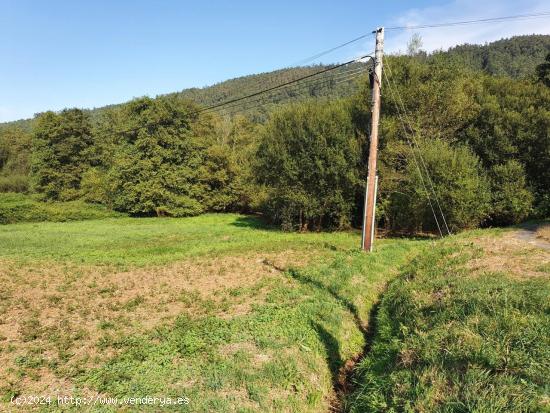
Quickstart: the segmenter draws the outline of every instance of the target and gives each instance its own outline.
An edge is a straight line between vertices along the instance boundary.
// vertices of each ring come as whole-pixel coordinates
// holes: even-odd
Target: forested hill
[[[314,76],[295,85],[275,90],[269,93],[231,105],[220,111],[221,114],[233,115],[236,111],[247,115],[254,121],[264,121],[268,112],[276,105],[304,99],[310,97],[328,97],[333,98],[349,96],[354,90],[354,79],[361,73],[366,71],[367,67],[366,63],[354,63],[317,76]],[[314,65],[310,66],[286,68],[270,72],[250,75],[227,80],[213,85],[201,88],[191,88],[168,94],[173,96],[177,95],[191,100],[202,106],[210,106],[233,99],[238,98],[325,70],[333,65]],[[25,119],[6,123],[0,123],[0,129],[10,126],[16,126],[28,132],[32,129],[33,119]],[[88,110],[93,120],[98,118],[104,110],[121,105],[116,104]]]
[[[536,66],[542,63],[550,50],[550,35],[529,35],[512,37],[483,45],[461,45],[445,51],[435,53],[427,59],[441,57],[474,70],[481,70],[493,75],[506,76],[517,78],[526,78],[534,76]],[[323,64],[305,67],[294,67],[232,79],[204,88],[191,88],[175,93],[205,106],[212,105],[242,96],[320,71],[328,67]],[[246,109],[251,116],[257,120],[263,120],[271,105],[297,100],[307,97],[340,97],[350,95],[354,90],[353,79],[349,79],[361,65],[357,64],[350,67],[344,67],[328,74],[313,79],[302,86],[286,88],[278,92],[274,92],[259,99],[253,99],[250,103],[239,105],[239,109]],[[232,113],[231,108],[226,111]]]
[[[509,39],[504,39],[483,45],[475,45],[467,44],[454,47],[447,51],[435,53],[434,56],[443,55],[460,64],[476,70],[482,70],[492,75],[509,76],[516,78],[527,78],[533,75],[535,71],[535,67],[542,62],[550,51],[550,35],[527,35],[525,36],[516,36]]]
[[[550,52],[550,35],[530,35],[513,37],[482,45],[463,45],[429,55],[428,59],[437,57],[451,60],[459,65],[486,72],[495,75],[505,75],[517,78],[533,76],[536,66],[544,61],[546,54]],[[253,120],[262,121],[273,105],[310,97],[340,97],[350,95],[354,90],[353,76],[361,65],[355,64],[350,67],[343,67],[319,78],[314,78],[299,87],[290,87],[249,101],[235,107],[226,109],[226,113],[231,114],[238,108],[241,113],[244,108]],[[224,81],[217,84],[201,88],[192,88],[173,93],[192,100],[201,105],[207,106],[242,96],[320,71],[328,67],[328,65],[316,65],[304,67],[293,67],[264,73],[245,76]],[[15,124],[25,130],[30,130],[32,126],[32,119],[0,124],[0,128]],[[93,118],[100,114],[103,108],[90,109]]]
[[[231,114],[237,110],[241,113],[244,109],[255,120],[264,120],[271,107],[279,104],[311,97],[330,97],[334,98],[348,96],[354,91],[354,79],[359,75],[366,72],[368,65],[364,63],[355,63],[312,77],[293,85],[272,91],[259,97],[232,105],[220,113]],[[190,99],[203,106],[210,106],[233,99],[252,94],[260,90],[267,89],[320,72],[330,67],[330,65],[314,65],[312,66],[287,68],[274,71],[235,78],[208,87],[187,89],[173,94]]]

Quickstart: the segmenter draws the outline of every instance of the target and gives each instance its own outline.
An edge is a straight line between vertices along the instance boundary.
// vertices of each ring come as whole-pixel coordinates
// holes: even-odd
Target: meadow
[[[12,410],[11,400],[32,395],[55,396],[50,405],[19,406],[18,411],[80,411],[83,406],[57,403],[57,395],[90,398],[89,412],[120,411],[119,407],[96,398],[186,397],[189,404],[161,407],[167,411],[214,412],[315,412],[330,411],[373,412],[402,411],[451,412],[548,411],[549,336],[550,252],[518,237],[513,229],[474,230],[440,240],[395,238],[379,239],[373,254],[360,252],[358,231],[290,233],[265,225],[259,217],[235,214],[208,214],[189,218],[113,218],[68,222],[20,223],[0,226],[0,410]],[[158,411],[159,405],[125,406],[122,411]],[[538,244],[548,230],[541,227],[532,235]]]
[[[370,312],[388,280],[399,273],[399,268],[428,243],[424,240],[389,239],[380,241],[374,254],[367,255],[359,251],[359,232],[315,233],[287,233],[265,226],[257,217],[232,214],[209,214],[185,219],[113,218],[72,222],[19,223],[0,227],[0,379],[3,404],[7,407],[12,396],[41,395],[67,395],[124,397],[165,396],[190,398],[183,411],[205,412],[290,411],[325,411],[341,404],[336,394],[345,361],[355,358],[364,349]],[[114,406],[96,405],[90,411],[115,411]],[[61,411],[77,409],[66,404],[54,408]],[[54,406],[42,406],[46,412]]]

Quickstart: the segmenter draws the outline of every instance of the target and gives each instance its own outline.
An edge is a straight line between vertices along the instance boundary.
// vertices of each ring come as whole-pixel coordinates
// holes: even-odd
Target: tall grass
[[[111,211],[102,206],[89,204],[81,201],[77,201],[50,203],[40,202],[28,195],[13,193],[0,193],[0,224],[8,224],[22,222],[56,221],[57,222],[104,218],[109,217],[121,216],[122,214]]]
[[[383,298],[377,318],[378,330],[370,353],[359,366],[357,381],[358,389],[349,401],[351,412],[522,412],[549,411],[550,363],[550,283],[547,277],[515,279],[502,273],[475,273],[465,264],[477,254],[474,247],[460,247],[450,241],[419,257],[410,264],[400,277],[392,282]]]
[[[0,175],[0,193],[12,192],[17,193],[24,193],[28,191],[29,187],[29,179],[27,175],[19,175],[9,175],[8,176]]]

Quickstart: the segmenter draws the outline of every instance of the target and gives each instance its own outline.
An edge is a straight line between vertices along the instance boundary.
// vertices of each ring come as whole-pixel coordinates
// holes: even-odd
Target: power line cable
[[[413,133],[411,133],[412,139],[418,150],[421,163],[426,173],[427,179],[433,192],[434,197],[445,226],[448,235],[451,235],[452,233],[449,227],[440,203],[438,197],[436,189],[430,176],[429,171],[425,162],[419,145]],[[408,112],[405,105],[397,86],[395,86],[396,93],[398,101],[397,102],[401,107],[405,118],[411,130],[413,129],[412,126],[411,117]],[[386,67],[388,71],[388,82],[393,82],[393,77],[390,65],[386,60]]]
[[[414,163],[418,172],[421,182],[422,186],[424,190],[437,227],[441,237],[443,237],[443,233],[433,205],[431,199],[427,186],[425,183],[423,175],[412,144],[405,126],[405,124],[401,115],[401,111],[400,106],[396,105],[397,112],[405,137],[410,148]],[[392,86],[389,81],[387,76],[385,76],[386,83],[391,94],[395,100],[395,96],[393,91]]]
[[[347,72],[343,74],[338,74],[333,77],[326,79],[320,79],[313,82],[306,84],[292,86],[296,88],[294,89],[287,90],[287,92],[293,92],[298,91],[315,86],[321,86],[328,85],[332,83],[335,85],[352,79],[360,77],[367,69],[363,67],[362,71],[356,72],[350,76],[345,76]],[[249,107],[244,107],[243,105],[254,102],[260,100],[262,100],[266,97],[262,95],[259,99],[252,100],[245,103],[240,103],[235,106],[241,106],[236,109],[229,112],[224,112],[223,115],[231,115],[248,111],[256,108],[261,107],[267,105],[263,103]],[[269,102],[276,106],[276,102]],[[223,111],[227,109],[225,107],[221,109]]]
[[[243,108],[238,108],[234,110],[226,112],[221,113],[226,116],[231,116],[237,114],[242,114],[249,111],[259,108],[264,107],[268,104],[271,104],[273,107],[278,105],[278,103],[268,102],[270,103],[260,103],[260,104],[249,107]],[[348,81],[348,82],[354,78],[356,78],[360,77],[360,75],[356,75],[353,77],[336,82],[334,82],[334,85]],[[332,81],[333,80],[325,80],[327,81],[323,81],[323,83],[328,83]],[[263,101],[264,97],[262,97]]]
[[[227,101],[209,106],[195,111],[189,112],[188,115],[192,116],[237,102],[243,101],[252,97],[256,97],[269,92],[280,89],[307,79],[327,73],[353,63],[359,62],[366,58],[372,59],[372,54],[364,55],[355,59],[336,65],[324,69],[314,73],[265,89],[250,94],[242,97],[231,99]],[[140,126],[140,127],[117,131],[117,133],[129,133],[137,131],[144,127],[149,127],[161,124],[161,122],[153,122],[148,124]]]
[[[197,115],[201,113],[225,106],[232,103],[244,101],[246,99],[253,97],[259,96],[272,91],[284,88],[307,79],[311,79],[315,77],[354,63],[357,63],[366,58],[372,59],[372,53],[357,58],[344,63],[339,64],[299,78],[265,89],[259,91],[251,94],[199,109],[188,113],[189,116]],[[115,133],[129,133],[136,132],[141,129],[163,124],[161,122],[153,122],[134,128],[127,129],[119,131]]]
[[[346,75],[351,75],[360,74],[367,70],[367,67],[361,67],[359,68],[355,68],[340,72],[333,75],[332,77],[326,79],[322,79],[324,78],[307,81],[302,83],[298,83],[276,90],[275,93],[281,92],[285,92],[287,93],[318,85],[325,83],[329,83],[333,81],[338,80]],[[222,108],[222,110],[227,108],[236,107],[254,102],[261,99],[253,99],[251,100],[247,100],[243,102],[238,102]],[[266,96],[278,96],[270,93]]]
[[[338,84],[348,81],[356,79],[360,77],[362,73],[356,73],[358,74],[351,75],[343,79],[339,79],[336,83],[335,81],[335,85]]]
[[[499,17],[470,20],[450,22],[433,24],[415,25],[409,26],[402,26],[386,27],[385,30],[413,30],[431,28],[449,27],[456,26],[475,24],[488,23],[495,23],[507,21],[512,20],[526,20],[538,18],[550,17],[550,12],[542,12],[540,13],[536,13],[517,15]]]
[[[470,20],[450,22],[434,24],[415,25],[386,27],[385,30],[412,30],[433,28],[448,27],[464,25],[488,23],[495,23],[513,20],[525,20],[550,17],[550,12],[541,12],[539,13],[535,13],[516,15]],[[363,34],[355,38],[328,49],[317,53],[302,60],[293,63],[292,65],[301,65],[308,63],[328,54],[373,35],[373,33]]]
[[[292,90],[292,88],[298,86],[302,87],[304,86],[313,85],[320,80],[327,80],[326,79],[319,79],[315,79],[303,82],[297,82],[291,85],[288,85],[284,87],[268,93],[267,95],[270,96],[274,93],[285,91]],[[346,74],[356,71],[362,71],[366,68],[353,68],[334,74],[333,77],[328,79],[329,80],[340,76]],[[224,107],[232,107],[237,106],[251,102],[256,100],[248,100],[244,102],[238,102]]]
[[[373,35],[373,33],[368,33],[370,34],[365,34],[348,41],[341,44],[308,57],[304,59],[293,63],[291,66],[302,65],[308,63],[342,48]]]
[[[276,86],[271,87],[245,96],[233,99],[198,110],[197,113],[199,113],[216,108],[223,106],[246,99],[281,88],[288,85],[325,73],[364,59],[368,57],[372,59],[372,54],[368,55],[365,55],[355,59],[321,70],[312,74],[307,75],[300,78],[289,81]]]

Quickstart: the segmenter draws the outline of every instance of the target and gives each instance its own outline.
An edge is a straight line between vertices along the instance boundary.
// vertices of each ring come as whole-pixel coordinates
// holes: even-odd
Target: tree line
[[[270,106],[269,112],[262,119],[245,114],[232,116],[200,110],[201,106],[180,94],[138,99],[102,110],[98,116],[77,108],[37,114],[30,132],[16,126],[0,130],[0,191],[29,193],[47,203],[80,199],[136,216],[189,216],[209,212],[261,212],[272,222],[288,230],[342,229],[360,225],[366,174],[370,95],[368,76],[358,80],[355,93],[348,97],[323,97]],[[384,86],[380,141],[378,225],[394,231],[432,231],[437,228],[426,192],[426,175],[419,174],[418,159],[427,169],[435,195],[452,231],[484,225],[506,225],[550,213],[550,89],[548,85],[550,57],[535,69],[532,78],[517,80],[467,68],[444,55],[388,56],[394,93]]]

